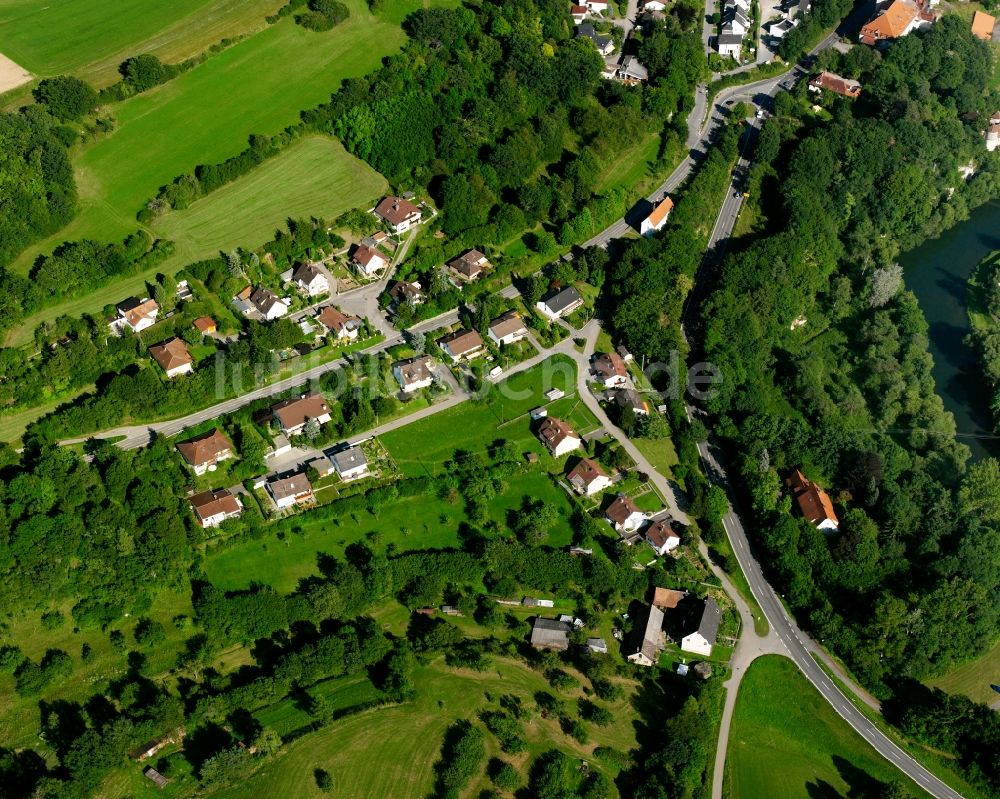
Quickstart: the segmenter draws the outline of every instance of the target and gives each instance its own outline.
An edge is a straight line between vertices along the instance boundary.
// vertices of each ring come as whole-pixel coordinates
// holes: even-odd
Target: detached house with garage
[[[839,530],[839,521],[834,511],[833,505],[828,494],[805,477],[801,471],[795,470],[785,481],[798,508],[804,518],[820,530],[835,532]]]
[[[155,324],[159,311],[159,307],[155,300],[148,298],[141,300],[132,297],[116,305],[117,316],[109,325],[114,333],[119,333],[124,329],[130,330],[134,333],[139,333]]]
[[[569,483],[577,493],[587,496],[592,496],[610,487],[612,482],[609,476],[597,462],[589,458],[582,458],[578,464],[568,473],[567,478]]]
[[[329,282],[325,274],[314,264],[306,263],[298,266],[292,274],[291,281],[301,293],[309,297],[315,297],[329,294],[330,290]]]
[[[449,334],[436,341],[444,352],[455,362],[472,359],[483,352],[484,343],[479,333],[474,330],[466,330],[462,329]]]
[[[360,318],[352,316],[347,316],[333,306],[324,306],[317,315],[316,319],[330,335],[339,341],[355,341],[358,337],[363,324]]]
[[[307,477],[303,474],[295,474],[285,478],[272,479],[267,484],[267,489],[278,509],[284,509],[299,505],[314,502],[312,487]]]
[[[286,436],[300,435],[311,420],[322,426],[331,420],[330,408],[324,396],[316,392],[311,392],[295,398],[289,399],[272,406],[272,412],[273,416]]]
[[[490,268],[492,265],[485,255],[477,250],[470,250],[447,264],[450,282],[458,287],[478,279],[486,269]]]
[[[348,481],[360,478],[369,475],[369,466],[366,455],[360,447],[353,446],[331,454],[333,466],[341,480]]]
[[[174,338],[169,341],[149,347],[149,354],[162,368],[167,378],[172,379],[180,375],[192,373],[193,369],[193,360],[184,341],[178,338]]]
[[[376,207],[374,211],[375,216],[387,225],[397,234],[403,233],[421,221],[421,213],[418,207],[404,198],[390,196],[383,199]]]
[[[511,310],[490,322],[488,329],[488,336],[496,345],[510,345],[526,337],[528,333],[527,329],[519,313],[515,310]]]
[[[393,374],[404,393],[411,393],[431,386],[433,382],[433,374],[430,367],[431,363],[431,356],[423,356],[417,358],[413,358],[393,364],[392,369]]]
[[[237,518],[241,515],[243,507],[239,499],[226,489],[221,489],[213,491],[206,491],[194,495],[188,500],[200,526],[206,529],[219,526],[224,521],[228,519]]]
[[[352,262],[358,271],[364,275],[370,277],[379,274],[387,267],[389,262],[388,258],[377,249],[362,243],[354,251],[352,255]]]
[[[620,494],[605,511],[605,518],[619,534],[626,538],[637,532],[646,522],[648,518],[647,514],[638,508],[634,500],[624,494]]]
[[[176,446],[184,460],[192,469],[196,475],[200,476],[209,471],[214,470],[218,463],[234,457],[231,444],[224,434],[216,428],[208,432],[184,442],[179,442]]]
[[[592,373],[605,389],[622,388],[628,384],[628,372],[624,361],[616,351],[609,353],[598,353],[593,356],[592,363]]]
[[[576,450],[582,446],[582,440],[572,427],[565,422],[554,417],[546,417],[539,426],[538,435],[542,442],[554,457],[560,457]]]

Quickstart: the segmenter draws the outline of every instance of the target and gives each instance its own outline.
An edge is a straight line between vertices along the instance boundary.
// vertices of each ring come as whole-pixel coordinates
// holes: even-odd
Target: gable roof
[[[181,367],[192,364],[193,360],[188,351],[186,343],[180,339],[176,337],[166,342],[149,347],[149,353],[165,372]]]
[[[293,272],[292,279],[295,282],[300,282],[306,285],[310,285],[318,278],[325,280],[325,275],[313,264],[309,263],[300,264]]]
[[[567,479],[571,482],[579,482],[587,486],[600,476],[609,477],[603,469],[596,461],[585,457],[580,460],[567,475]]]
[[[795,470],[793,474],[786,479],[786,484],[790,489],[803,516],[813,524],[818,524],[824,521],[830,521],[837,525],[839,521],[834,511],[833,506],[828,494],[822,489],[807,479],[800,470]]]
[[[413,300],[419,298],[422,294],[420,285],[416,283],[403,281],[398,281],[390,288],[389,293],[392,298],[398,302],[402,300]]]
[[[669,197],[665,197],[661,202],[657,204],[648,217],[649,222],[655,227],[661,224],[667,217],[674,207],[674,201]]]
[[[568,649],[570,625],[556,619],[536,617],[533,624],[530,641],[533,646],[543,646],[560,649]]]
[[[627,389],[618,389],[615,393],[615,400],[617,405],[623,409],[630,408],[634,411],[644,412],[648,412],[648,407],[645,401],[639,392],[634,389],[629,388]]]
[[[868,22],[861,29],[861,37],[863,41],[871,43],[878,40],[899,38],[914,21],[919,13],[916,5],[906,0],[893,0],[889,6]]]
[[[203,520],[222,513],[228,514],[240,513],[241,506],[237,498],[227,489],[219,489],[201,492],[190,497],[189,501],[196,514]]]
[[[394,364],[394,368],[398,370],[404,385],[408,385],[432,378],[433,376],[429,366],[431,360],[430,356],[424,356],[417,358],[413,358]]]
[[[217,428],[184,442],[179,442],[176,447],[186,462],[192,466],[196,466],[207,463],[214,462],[219,455],[231,451],[231,444],[224,434]]]
[[[311,392],[299,397],[289,399],[272,406],[272,412],[278,419],[284,429],[293,429],[304,424],[310,419],[317,419],[330,413],[330,409],[325,398],[317,392]]]
[[[472,278],[478,276],[484,269],[492,265],[484,254],[477,250],[473,249],[448,263],[447,267],[467,278]]]
[[[546,297],[543,301],[546,306],[555,313],[559,313],[577,302],[582,302],[582,297],[574,286],[569,286]]]
[[[996,22],[996,18],[984,12],[976,10],[974,14],[971,25],[971,31],[973,35],[983,40],[988,41],[992,39],[993,32]]]
[[[305,474],[297,473],[285,478],[275,479],[270,480],[268,485],[273,497],[278,500],[292,496],[308,493],[312,491],[312,486]]]
[[[438,344],[442,347],[446,345],[449,351],[456,355],[460,355],[482,347],[483,341],[479,333],[474,330],[467,330],[461,329],[445,336],[438,340]]]
[[[628,373],[625,363],[621,356],[616,352],[599,353],[594,356],[593,365],[593,370],[606,379],[613,377],[627,377]]]
[[[405,199],[400,197],[386,196],[378,205],[375,210],[376,215],[382,218],[394,226],[399,224],[404,221],[410,216],[414,214],[420,215],[420,209],[412,203]]]
[[[261,313],[266,315],[272,308],[276,304],[284,304],[276,294],[269,289],[261,286],[253,290],[248,299]]]
[[[659,549],[665,546],[671,538],[675,538],[679,540],[679,536],[672,528],[668,522],[660,520],[654,523],[645,531],[645,535],[648,541]]]
[[[630,516],[636,513],[642,513],[632,498],[624,494],[619,494],[611,504],[605,511],[605,517],[617,525],[623,525]]]
[[[721,621],[721,610],[713,597],[709,596],[705,600],[702,611],[698,620],[698,624],[696,628],[691,630],[689,634],[696,632],[700,634],[709,644],[714,645],[716,640]]]
[[[640,652],[648,659],[654,663],[658,660],[664,615],[663,610],[651,604],[648,608],[645,625],[641,629],[637,627],[634,634],[637,641],[634,652]],[[641,639],[637,638],[640,633]]]
[[[352,256],[353,261],[366,268],[368,267],[370,263],[376,259],[380,259],[384,262],[388,263],[388,258],[376,249],[364,244],[360,244],[356,249]]]
[[[204,315],[193,320],[192,325],[198,330],[203,333],[209,332],[216,329],[216,322],[210,317]]]
[[[861,84],[857,81],[845,78],[831,72],[823,71],[808,82],[810,86],[831,91],[845,97],[854,98],[858,97],[862,89]]]
[[[131,297],[120,303],[117,308],[120,314],[130,326],[134,328],[144,319],[154,319],[160,308],[154,299],[146,298],[141,301],[134,297]]]
[[[657,587],[655,587],[652,604],[657,607],[667,609],[675,609],[687,595],[686,591]]]
[[[538,429],[538,435],[547,446],[551,449],[555,449],[560,444],[568,438],[581,439],[574,429],[567,423],[557,418],[549,416],[544,419]]]
[[[515,310],[511,310],[490,322],[489,329],[498,339],[507,336],[523,332],[526,333],[526,327],[519,313]]]
[[[367,465],[368,461],[362,449],[356,445],[351,447],[337,452],[332,455],[331,459],[338,471],[349,471]]]

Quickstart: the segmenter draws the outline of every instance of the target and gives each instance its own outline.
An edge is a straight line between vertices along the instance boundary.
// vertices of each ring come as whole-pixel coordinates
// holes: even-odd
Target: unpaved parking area
[[[6,92],[32,80],[32,74],[4,55],[0,53],[0,94]]]

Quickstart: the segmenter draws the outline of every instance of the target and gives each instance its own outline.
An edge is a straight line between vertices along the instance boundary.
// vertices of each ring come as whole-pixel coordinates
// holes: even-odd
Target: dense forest
[[[866,88],[857,102],[828,98],[829,122],[817,122],[804,86],[777,99],[777,114],[761,136],[757,180],[780,190],[767,230],[727,258],[702,314],[704,354],[726,378],[707,405],[739,471],[756,524],[751,525],[771,575],[801,622],[848,662],[856,675],[879,696],[888,697],[904,686],[978,654],[1000,635],[1000,467],[990,459],[967,468],[968,450],[954,440],[954,424],[934,392],[925,322],[894,261],[899,252],[965,218],[971,207],[1000,195],[1000,158],[984,150],[981,133],[1000,99],[989,87],[992,67],[988,46],[972,38],[963,19],[948,14],[927,31],[901,39],[884,54],[858,47],[848,55],[824,54],[820,65],[860,79]],[[793,514],[781,479],[797,467],[831,491],[840,513],[840,533],[828,536]],[[992,745],[962,749],[967,775],[990,794],[1000,786]],[[966,181],[958,169],[971,160],[977,171]]]

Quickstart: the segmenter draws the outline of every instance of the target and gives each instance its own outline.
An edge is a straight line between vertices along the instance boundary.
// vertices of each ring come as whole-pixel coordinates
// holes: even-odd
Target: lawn
[[[347,153],[337,140],[320,136],[310,136],[298,142],[248,175],[199,200],[186,210],[170,212],[156,222],[153,229],[158,236],[175,242],[177,250],[172,260],[187,264],[239,246],[260,246],[290,217],[303,218],[314,216],[330,219],[353,207],[368,207],[385,191],[386,180],[364,162]]]
[[[867,795],[877,782],[905,781],[907,790],[915,796],[928,796],[888,763],[845,723],[787,658],[770,655],[758,659],[750,667],[740,687],[730,736],[727,766],[728,794],[733,799],[749,799],[766,796],[770,799],[789,799],[810,796],[842,796]]]
[[[985,653],[975,660],[957,666],[951,669],[944,675],[926,681],[929,686],[939,688],[949,693],[963,694],[976,701],[991,705],[1000,700],[1000,695],[991,689],[990,684],[1000,684],[1000,640]]]
[[[201,52],[222,39],[265,25],[265,16],[274,12],[283,5],[282,0],[174,0],[152,4],[147,0],[116,0],[112,9],[103,0],[0,0],[0,51],[39,76],[73,73],[101,87],[118,79],[117,67],[127,56],[151,52],[170,64]]]
[[[414,676],[416,699],[401,705],[378,708],[342,719],[323,729],[294,741],[272,762],[237,786],[213,795],[223,799],[251,796],[273,796],[292,799],[323,796],[314,783],[313,770],[320,767],[333,775],[336,796],[363,798],[421,799],[433,793],[434,771],[446,728],[459,718],[475,721],[477,714],[491,704],[486,695],[515,694],[532,707],[535,692],[552,690],[542,676],[520,662],[496,658],[488,671],[481,673],[450,669],[439,659],[419,668]],[[606,728],[587,725],[593,741],[583,746],[561,732],[555,719],[544,719],[537,713],[523,725],[530,755],[555,747],[589,762],[592,768],[605,768],[591,753],[596,745],[610,745],[623,750],[636,746],[636,714],[626,699],[614,704],[615,722]],[[485,775],[474,778],[462,796],[475,796],[490,785]],[[487,734],[487,755],[500,755],[496,740]],[[575,698],[583,694],[578,690],[562,694],[564,698]],[[516,758],[525,780],[523,758]]]

